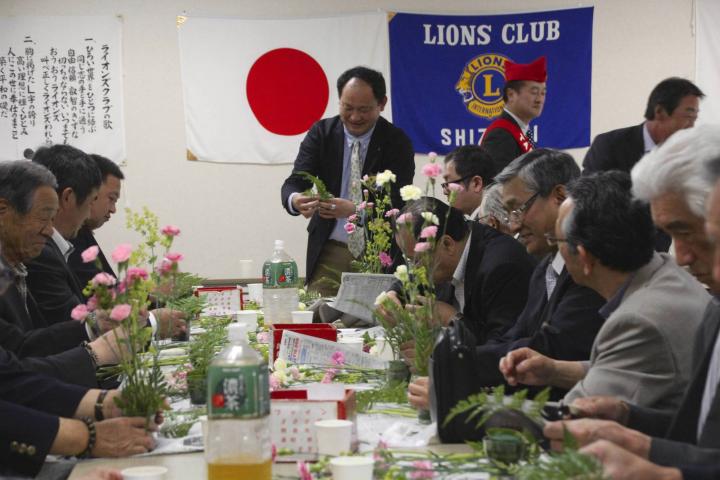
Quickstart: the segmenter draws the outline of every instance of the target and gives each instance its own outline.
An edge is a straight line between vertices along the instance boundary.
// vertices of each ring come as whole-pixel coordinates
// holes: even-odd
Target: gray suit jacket
[[[674,411],[679,406],[691,375],[692,341],[710,297],[701,284],[677,265],[669,255],[655,253],[650,262],[636,271],[619,306],[608,318],[600,330],[594,343],[587,375],[566,395],[565,400],[570,403],[575,398],[595,395],[611,395],[636,405],[663,410]]]

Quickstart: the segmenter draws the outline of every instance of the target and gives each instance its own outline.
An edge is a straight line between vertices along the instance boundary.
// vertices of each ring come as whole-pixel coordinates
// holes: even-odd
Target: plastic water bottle
[[[280,240],[275,240],[273,255],[263,264],[263,311],[266,324],[283,323],[292,323],[291,312],[298,309],[298,292],[297,288],[298,272],[296,262],[284,251],[284,242]]]
[[[270,480],[272,475],[272,452],[270,433],[270,416],[269,375],[267,363],[247,342],[247,325],[232,323],[229,327],[230,345],[223,349],[212,362],[208,369],[208,420],[205,453],[209,480],[233,480],[242,478],[264,480]]]

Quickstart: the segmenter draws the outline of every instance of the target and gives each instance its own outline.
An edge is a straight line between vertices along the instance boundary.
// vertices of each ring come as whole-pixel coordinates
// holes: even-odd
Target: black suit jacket
[[[513,160],[522,154],[523,152],[512,134],[503,128],[495,128],[484,135],[481,141],[481,145],[490,155],[493,161],[495,172],[493,176],[499,173]],[[504,110],[499,118],[505,119],[516,125],[520,128],[516,121]]]
[[[33,295],[46,321],[50,324],[69,320],[72,309],[84,301],[83,290],[78,280],[72,272],[60,250],[52,239],[48,239],[44,248],[39,256],[27,263],[28,276],[27,281],[28,288]]]
[[[298,172],[307,172],[320,178],[335,197],[340,196],[343,164],[344,142],[345,138],[342,120],[338,116],[317,121],[312,127],[302,142],[291,174],[285,181],[281,189],[281,199],[283,207],[291,214],[298,215],[288,209],[288,199],[292,193],[304,191],[311,187],[311,183],[301,177]],[[370,141],[363,167],[362,174],[371,174],[389,169],[396,174],[396,182],[393,186],[392,195],[393,206],[400,208],[402,204],[398,188],[412,183],[414,174],[414,153],[410,140],[404,132],[383,118],[379,117]],[[306,266],[306,278],[311,278],[319,256],[335,225],[335,219],[321,219],[317,213],[311,219],[308,226],[308,240]]]
[[[81,254],[88,248],[92,246],[99,246],[91,230],[87,227],[82,227],[78,233],[77,237],[71,241],[75,249],[70,255],[67,262],[70,269],[75,276],[79,285],[83,290],[88,283],[97,274],[103,272],[107,273],[117,278],[115,273],[101,249],[100,250],[97,258],[101,264],[101,269],[93,262],[84,263],[82,259]]]
[[[24,371],[8,353],[0,349],[0,435],[0,476],[11,475],[35,476],[41,468],[57,434],[59,426],[59,417],[72,417],[81,399],[87,392],[87,388],[71,386],[37,373]],[[21,454],[14,445],[25,444],[28,448]],[[27,451],[32,446],[32,452]]]
[[[599,294],[588,288],[576,284],[565,267],[560,274],[550,299],[547,299],[545,273],[548,265],[554,257],[554,253],[538,264],[533,273],[528,290],[528,299],[525,307],[512,328],[500,338],[489,342],[476,348],[475,353],[476,361],[480,366],[479,387],[492,386],[504,383],[504,378],[498,368],[500,358],[512,350],[523,347],[528,347],[554,359],[571,361],[580,360],[588,360],[595,337],[604,321],[598,311],[606,302]]]
[[[639,125],[614,130],[597,135],[593,141],[583,161],[583,174],[612,170],[621,170],[629,173],[634,165],[644,156],[643,122]]]
[[[528,286],[535,262],[520,243],[511,237],[483,224],[472,222],[470,242],[464,280],[464,307],[463,312],[465,324],[476,337],[478,344],[482,344],[492,339],[500,338],[514,323],[526,303]]]
[[[702,323],[696,334],[693,353],[693,376],[678,411],[673,415],[646,408],[631,406],[629,426],[657,437],[652,439],[649,460],[665,465],[686,465],[717,463],[720,459],[720,385],[717,389],[699,439],[697,433],[701,405],[710,362],[715,344],[720,331],[720,302],[714,297],[706,309]]]

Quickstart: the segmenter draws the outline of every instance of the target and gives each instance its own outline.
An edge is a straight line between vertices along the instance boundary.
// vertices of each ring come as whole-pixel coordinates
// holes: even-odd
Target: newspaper
[[[345,359],[344,364],[348,366],[376,369],[387,369],[387,362],[377,357],[363,352],[359,352],[351,347],[335,342],[305,335],[288,330],[283,330],[278,357],[291,364],[309,364],[332,365],[332,355],[338,351],[343,352]]]
[[[374,303],[378,295],[382,292],[387,291],[396,279],[393,275],[387,274],[377,274],[353,273],[343,272],[341,279],[341,285],[334,303],[333,302],[332,307],[342,312],[359,318],[371,323],[373,322],[372,313],[374,309]]]

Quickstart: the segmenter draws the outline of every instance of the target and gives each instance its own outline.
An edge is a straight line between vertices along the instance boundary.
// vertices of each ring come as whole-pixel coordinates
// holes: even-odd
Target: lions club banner
[[[292,163],[296,157],[301,140],[313,123],[323,117],[336,115],[338,111],[337,78],[346,69],[362,64],[388,75],[388,37],[387,16],[384,12],[323,18],[256,20],[187,17],[180,21],[179,38],[186,127],[188,159],[218,162],[274,164]]]
[[[547,56],[548,70],[547,93],[543,114],[531,123],[538,146],[557,148],[571,148],[589,146],[593,8],[574,9],[520,14],[481,16],[450,16],[397,13],[392,19],[389,26],[392,82],[392,103],[394,123],[405,130],[412,140],[416,152],[424,153],[434,151],[444,154],[461,145],[478,143],[486,127],[503,111],[504,62],[528,63],[541,55]]]

